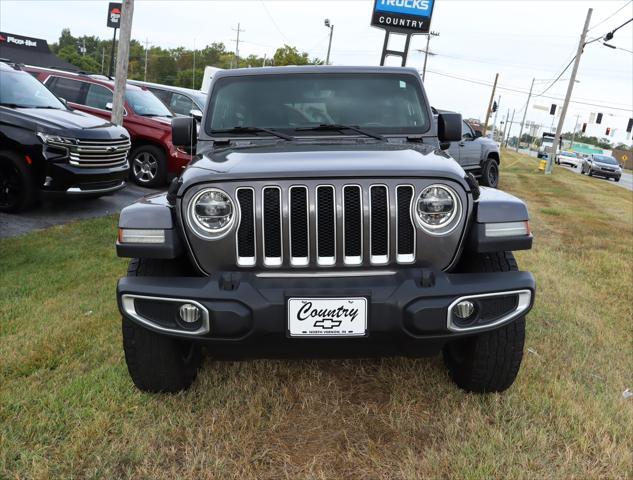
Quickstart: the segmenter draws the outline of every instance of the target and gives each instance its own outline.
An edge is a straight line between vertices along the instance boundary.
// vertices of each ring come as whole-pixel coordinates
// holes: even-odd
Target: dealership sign
[[[372,18],[371,25],[377,27],[398,32],[414,34],[424,34],[429,33],[430,29],[432,13],[435,0],[375,0]]]
[[[4,32],[0,32],[0,45],[12,46],[32,50],[44,51],[49,52],[48,46],[45,40],[34,38],[27,37]]]
[[[107,21],[107,26],[111,28],[120,28],[121,15],[122,5],[121,3],[109,3]]]

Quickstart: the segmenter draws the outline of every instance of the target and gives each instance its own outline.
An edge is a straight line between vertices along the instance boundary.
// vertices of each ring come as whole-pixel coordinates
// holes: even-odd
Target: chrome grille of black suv
[[[102,140],[97,141],[87,140],[77,140],[76,144],[69,146],[69,164],[81,167],[107,167],[121,165],[127,161],[127,156],[131,146],[130,139],[124,139]]]
[[[285,189],[275,186],[265,186],[260,188],[238,187],[235,194],[240,213],[240,221],[235,238],[237,243],[237,262],[239,266],[253,266],[259,263],[265,267],[280,266],[374,266],[392,263],[413,263],[416,259],[415,230],[411,216],[410,207],[413,197],[413,187],[408,185],[389,186],[379,184],[363,187],[356,185],[313,185],[309,186],[303,185],[292,185]],[[262,242],[261,248],[256,248],[257,242]],[[391,247],[393,236],[396,247]],[[263,259],[256,258],[259,252]]]

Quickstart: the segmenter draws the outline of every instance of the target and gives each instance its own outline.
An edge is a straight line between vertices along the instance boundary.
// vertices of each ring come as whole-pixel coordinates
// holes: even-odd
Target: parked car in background
[[[191,160],[190,154],[184,148],[177,148],[172,144],[171,129],[171,119],[174,115],[153,93],[146,88],[128,84],[126,88],[123,125],[128,131],[131,137],[132,147],[130,155],[131,177],[139,185],[150,187],[160,187],[166,185],[169,177],[177,175]],[[27,66],[25,69],[34,75],[59,97],[63,98],[71,108],[95,115],[104,119],[110,119],[113,98],[114,82],[105,76],[74,73],[65,71]]]
[[[32,205],[43,193],[71,196],[95,197],[112,193],[125,187],[129,169],[127,158],[130,147],[130,139],[126,130],[100,118],[78,111],[71,110],[42,84],[18,66],[0,62],[0,212],[18,212]]]
[[[146,88],[159,98],[172,112],[178,116],[192,116],[200,118],[206,102],[207,94],[200,91],[186,88],[170,86],[153,83],[134,80],[128,80],[128,83]]]
[[[462,167],[466,171],[472,173],[478,180],[481,185],[497,188],[499,180],[500,170],[500,154],[499,145],[492,139],[481,136],[481,133],[472,129],[466,121],[462,120],[462,137],[460,141],[456,142],[451,142],[447,151]],[[437,113],[452,113],[446,111],[438,110]]]
[[[622,169],[617,160],[613,156],[600,154],[592,154],[584,160],[581,171],[582,174],[586,174],[590,176],[600,176],[608,179],[612,178],[618,183],[622,174]]]
[[[561,151],[556,158],[555,163],[561,165],[567,165],[575,168],[579,166],[582,166],[583,162],[583,157],[579,153],[566,151]]]

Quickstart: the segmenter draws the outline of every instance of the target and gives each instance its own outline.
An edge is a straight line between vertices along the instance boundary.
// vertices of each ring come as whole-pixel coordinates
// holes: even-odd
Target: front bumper
[[[592,175],[599,176],[607,178],[612,178],[619,179],[621,176],[621,172],[615,171],[604,171],[600,169],[591,169],[590,172]]]
[[[129,166],[127,162],[121,165],[110,167],[79,167],[64,163],[48,162],[43,184],[41,188],[44,193],[50,196],[94,196],[103,195],[115,192],[125,187],[129,170]]]
[[[213,356],[352,356],[356,354],[388,354],[415,355],[436,354],[448,340],[498,328],[528,313],[534,303],[535,281],[530,272],[512,272],[461,274],[449,274],[421,268],[395,271],[368,272],[362,276],[324,276],[320,271],[308,276],[270,276],[262,274],[228,272],[212,277],[127,277],[120,280],[117,289],[118,306],[123,316],[147,328],[168,336],[195,339],[212,345]],[[363,297],[368,300],[367,336],[351,338],[301,338],[288,336],[287,302],[290,297],[313,298],[328,298]],[[455,322],[450,308],[465,296],[479,304],[482,313],[490,304],[498,315],[488,315],[486,321],[478,320],[469,328]],[[195,330],[184,328],[177,319],[178,307],[184,303],[192,303],[203,308],[206,312]],[[490,300],[510,299],[515,294],[517,301],[500,310],[499,304],[480,303]]]

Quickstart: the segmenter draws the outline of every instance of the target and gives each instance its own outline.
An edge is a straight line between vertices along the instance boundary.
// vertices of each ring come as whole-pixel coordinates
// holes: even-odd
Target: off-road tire
[[[444,361],[453,380],[460,388],[470,392],[481,393],[502,392],[512,385],[518,373],[522,361],[525,336],[525,317],[520,317],[500,328],[474,336],[456,340],[446,345],[443,351]],[[512,252],[495,252],[470,257],[457,268],[461,272],[494,272],[517,271],[518,267]]]
[[[122,323],[123,346],[129,373],[136,387],[143,391],[172,393],[188,389],[195,379],[202,360],[202,353],[199,345],[189,341],[172,338],[149,330],[123,316]],[[148,259],[132,259],[129,264],[128,271],[128,276],[173,276],[188,275],[187,265],[168,260]]]
[[[32,175],[25,159],[14,153],[8,151],[0,152],[0,188],[8,188],[4,186],[5,181],[9,180],[9,175],[19,183],[19,195],[9,204],[0,204],[0,212],[11,213],[17,213],[28,209],[37,199],[38,193],[34,184]]]
[[[482,168],[482,173],[480,183],[481,185],[493,188],[497,188],[499,183],[500,170],[498,162],[493,158],[488,158],[484,164]]]
[[[167,182],[168,172],[167,157],[163,149],[155,145],[144,144],[134,148],[130,155],[130,177],[137,185],[152,188],[164,186]],[[135,171],[136,165],[136,159],[144,156],[149,162],[151,158],[155,162],[156,170],[152,179],[143,180],[143,175],[136,175]]]

